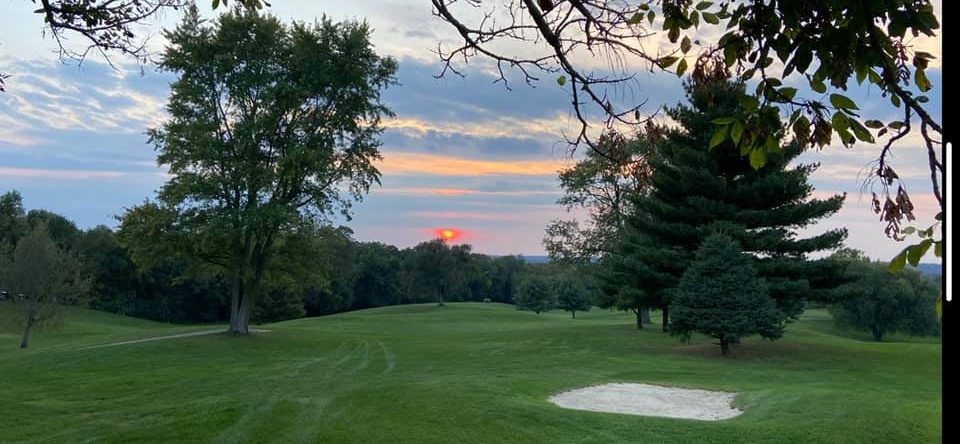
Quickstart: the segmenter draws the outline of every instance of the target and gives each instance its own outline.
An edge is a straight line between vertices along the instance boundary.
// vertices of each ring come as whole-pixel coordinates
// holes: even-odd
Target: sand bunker
[[[634,383],[610,383],[602,385],[583,388],[564,392],[550,397],[549,400],[560,407],[572,409],[651,416],[705,420],[720,420],[735,417],[743,412],[731,406],[736,393],[676,388]]]

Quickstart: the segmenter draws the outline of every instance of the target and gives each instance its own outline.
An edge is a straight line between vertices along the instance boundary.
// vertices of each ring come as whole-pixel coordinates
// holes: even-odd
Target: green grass
[[[161,335],[188,329],[81,310],[72,310],[60,333],[38,333],[34,348],[18,351],[16,335],[0,336],[0,442],[261,442],[452,443],[751,442],[865,442],[939,442],[941,435],[941,346],[935,341],[871,343],[834,330],[825,311],[812,311],[790,327],[782,340],[771,342],[749,339],[734,349],[734,358],[723,359],[708,338],[696,338],[687,346],[653,328],[635,330],[632,315],[595,310],[572,319],[563,312],[538,315],[499,304],[466,304],[392,307],[272,324],[269,332],[242,339],[216,335],[83,350],[70,350],[91,344]],[[716,422],[647,417],[568,410],[551,405],[546,398],[557,391],[606,382],[637,382],[736,391],[743,416]]]

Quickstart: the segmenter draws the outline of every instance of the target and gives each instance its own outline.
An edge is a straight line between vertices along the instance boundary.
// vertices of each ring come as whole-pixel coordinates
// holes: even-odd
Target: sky
[[[575,129],[568,93],[550,77],[532,87],[517,82],[507,91],[480,61],[464,67],[465,78],[450,75],[436,79],[442,68],[434,52],[439,42],[456,42],[450,26],[432,16],[428,0],[370,0],[343,2],[275,0],[270,11],[285,20],[311,21],[325,14],[336,20],[365,18],[374,29],[372,40],[378,53],[399,60],[398,84],[386,90],[382,99],[398,116],[387,120],[383,140],[382,184],[354,206],[353,219],[335,221],[353,228],[357,239],[406,247],[436,237],[436,228],[456,228],[464,233],[456,241],[472,244],[475,251],[490,254],[544,255],[542,240],[545,226],[553,219],[578,217],[555,202],[562,195],[556,173],[583,153],[570,153],[561,132]],[[165,170],[156,165],[154,148],[147,144],[146,129],[162,124],[172,76],[146,64],[142,69],[117,56],[113,68],[94,56],[80,65],[58,61],[55,43],[42,34],[42,22],[31,2],[17,0],[5,5],[0,21],[0,71],[10,74],[6,93],[0,93],[0,191],[19,190],[28,209],[41,208],[63,214],[85,229],[102,223],[113,227],[124,209],[150,199],[166,179]],[[858,144],[851,148],[833,146],[805,153],[799,161],[823,165],[811,176],[817,197],[847,192],[846,206],[834,217],[800,231],[810,235],[837,226],[849,227],[847,246],[865,251],[871,257],[888,260],[906,245],[884,237],[882,224],[870,209],[870,188],[863,187],[868,167],[878,154],[880,145]],[[910,137],[895,147],[894,160],[916,206],[920,229],[932,223],[937,206],[931,194],[925,155],[918,137]],[[649,101],[651,112],[657,105],[675,105],[684,99],[680,80],[673,74],[640,72],[635,93]],[[847,94],[856,100],[866,117],[893,120],[898,114],[875,89],[855,88]],[[143,26],[142,35],[151,35],[149,46],[157,50],[164,47],[160,29],[175,26],[179,15],[171,11]],[[915,45],[940,57],[939,38],[916,41]],[[933,90],[929,106],[934,116],[941,116],[940,91]],[[941,83],[939,58],[927,73],[934,85]],[[212,17],[208,2],[200,1],[201,12]],[[786,81],[808,91],[796,78]]]

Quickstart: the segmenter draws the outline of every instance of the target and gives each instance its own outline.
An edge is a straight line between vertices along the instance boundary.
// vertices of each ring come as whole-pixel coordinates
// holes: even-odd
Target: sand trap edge
[[[733,418],[744,412],[732,405],[737,393],[673,387],[636,383],[608,383],[569,390],[548,397],[550,402],[562,408],[599,412],[637,415],[642,416],[661,417],[715,421]]]

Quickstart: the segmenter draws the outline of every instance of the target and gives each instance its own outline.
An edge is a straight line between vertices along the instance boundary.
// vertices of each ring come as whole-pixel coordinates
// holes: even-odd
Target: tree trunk
[[[571,312],[572,314],[572,318],[575,319],[576,315],[575,317],[576,310],[572,310]]]
[[[440,287],[439,298],[439,302],[438,306],[440,307],[444,307],[445,291],[445,285],[441,285]]]
[[[639,309],[632,309],[631,311],[635,314],[636,320],[636,325],[637,329],[643,329],[642,317],[641,310]]]
[[[645,307],[641,307],[639,311],[640,311],[639,316],[640,314],[640,322],[643,324],[650,324],[652,323],[650,313],[650,309]]]
[[[27,318],[26,324],[21,343],[19,347],[24,349],[28,348],[28,344],[31,333],[35,320],[35,313],[28,313]]]
[[[241,280],[238,273],[234,273],[232,277],[231,288],[230,322],[228,329],[228,333],[240,333],[239,312],[242,294]]]
[[[874,326],[875,327],[871,327],[872,334],[874,341],[881,342],[884,334],[884,332],[880,329]]]
[[[721,352],[722,356],[729,356],[729,343],[725,337],[726,336],[722,336],[718,339],[720,339]]]
[[[662,332],[669,332],[669,306],[664,306],[662,310]]]

